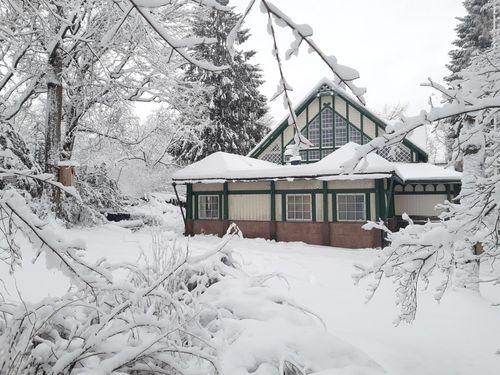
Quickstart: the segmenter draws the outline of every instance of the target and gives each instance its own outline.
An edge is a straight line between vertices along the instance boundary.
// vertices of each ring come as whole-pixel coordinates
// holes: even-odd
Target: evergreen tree
[[[467,13],[464,17],[458,17],[459,23],[456,28],[457,38],[452,44],[457,47],[449,52],[451,60],[447,67],[451,72],[450,76],[444,77],[446,81],[451,82],[460,78],[460,72],[469,67],[472,58],[478,54],[486,51],[492,46],[493,12],[493,0],[465,0],[463,3]],[[445,158],[446,163],[454,160],[455,167],[458,171],[462,169],[462,155],[454,155],[453,152],[455,143],[459,135],[459,130],[462,126],[465,116],[455,116],[448,120],[437,125],[438,131],[444,134]]]
[[[184,72],[184,83],[201,82],[207,89],[203,94],[207,106],[204,111],[205,120],[190,113],[181,113],[179,122],[184,128],[185,136],[168,151],[181,162],[194,162],[214,152],[219,151],[241,154],[246,154],[260,141],[267,131],[264,116],[267,112],[266,98],[258,91],[263,81],[260,67],[251,63],[250,59],[255,55],[255,51],[243,51],[237,50],[235,56],[231,57],[226,47],[227,35],[239,20],[241,16],[233,11],[225,11],[214,10],[210,12],[200,12],[192,22],[192,34],[198,37],[209,37],[217,39],[217,43],[197,46],[195,49],[197,58],[210,61],[217,65],[229,65],[229,68],[219,73],[210,72],[191,64]],[[240,30],[235,44],[240,45],[251,37],[248,30]],[[217,0],[220,4],[227,5],[228,0]]]
[[[450,81],[457,78],[458,73],[469,66],[473,55],[484,51],[491,47],[492,43],[493,15],[493,11],[492,0],[465,0],[463,4],[467,12],[466,16],[458,18],[460,22],[456,28],[457,38],[453,43],[457,48],[450,51],[451,62],[446,66],[451,72],[450,76],[446,77],[446,80]]]

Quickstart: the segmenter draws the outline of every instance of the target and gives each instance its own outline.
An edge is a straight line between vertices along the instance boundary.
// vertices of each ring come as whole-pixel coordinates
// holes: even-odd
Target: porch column
[[[276,195],[275,182],[271,180],[270,184],[271,198],[271,208],[270,206],[271,211],[270,232],[270,239],[275,240],[276,240]]]
[[[323,244],[328,246],[332,246],[330,239],[330,227],[329,218],[328,195],[328,183],[327,181],[323,181],[323,230],[322,228],[323,236]]]

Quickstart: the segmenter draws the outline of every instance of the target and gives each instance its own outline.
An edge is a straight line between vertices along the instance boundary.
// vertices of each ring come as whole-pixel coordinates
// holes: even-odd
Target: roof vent
[[[329,84],[324,83],[318,90],[317,93],[318,96],[328,95],[332,95],[333,91]]]

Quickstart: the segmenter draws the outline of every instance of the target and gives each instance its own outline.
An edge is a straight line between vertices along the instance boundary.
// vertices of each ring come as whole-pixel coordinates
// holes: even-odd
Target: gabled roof
[[[294,109],[297,115],[301,112],[310,101],[317,97],[318,92],[322,87],[327,86],[337,95],[348,102],[361,113],[378,125],[385,129],[389,124],[388,122],[381,118],[374,112],[364,105],[359,102],[354,96],[339,86],[330,79],[324,77],[308,92]],[[250,157],[256,157],[256,153],[261,147],[274,140],[275,136],[285,129],[288,125],[288,114],[279,122],[277,126],[268,133],[247,155]],[[419,151],[423,155],[427,156],[427,152],[408,139],[404,139],[403,143]]]
[[[319,161],[314,163],[298,165],[280,165],[244,156],[218,152],[173,174],[172,178],[174,182],[187,183],[206,183],[234,181],[280,180],[303,179],[334,180],[374,179],[388,178],[395,174],[403,181],[408,179],[415,180],[416,176],[420,180],[445,181],[459,181],[461,173],[453,172],[437,166],[426,163],[393,163],[374,153],[369,154],[366,159],[353,173],[345,174],[342,167],[344,163],[354,157],[359,144],[350,142]],[[414,173],[412,168],[416,168]]]

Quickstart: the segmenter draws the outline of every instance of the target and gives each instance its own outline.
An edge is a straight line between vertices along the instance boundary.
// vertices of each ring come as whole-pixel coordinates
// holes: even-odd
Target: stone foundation
[[[380,230],[373,230],[367,231],[361,228],[364,223],[350,223],[294,222],[288,221],[284,222],[256,221],[234,221],[238,226],[241,230],[246,238],[258,238],[273,239],[286,242],[299,241],[316,245],[323,245],[347,248],[373,248],[382,246],[382,234]],[[233,221],[211,220],[188,220],[186,226],[186,235],[203,234],[213,234],[219,236],[223,236],[229,226]]]

